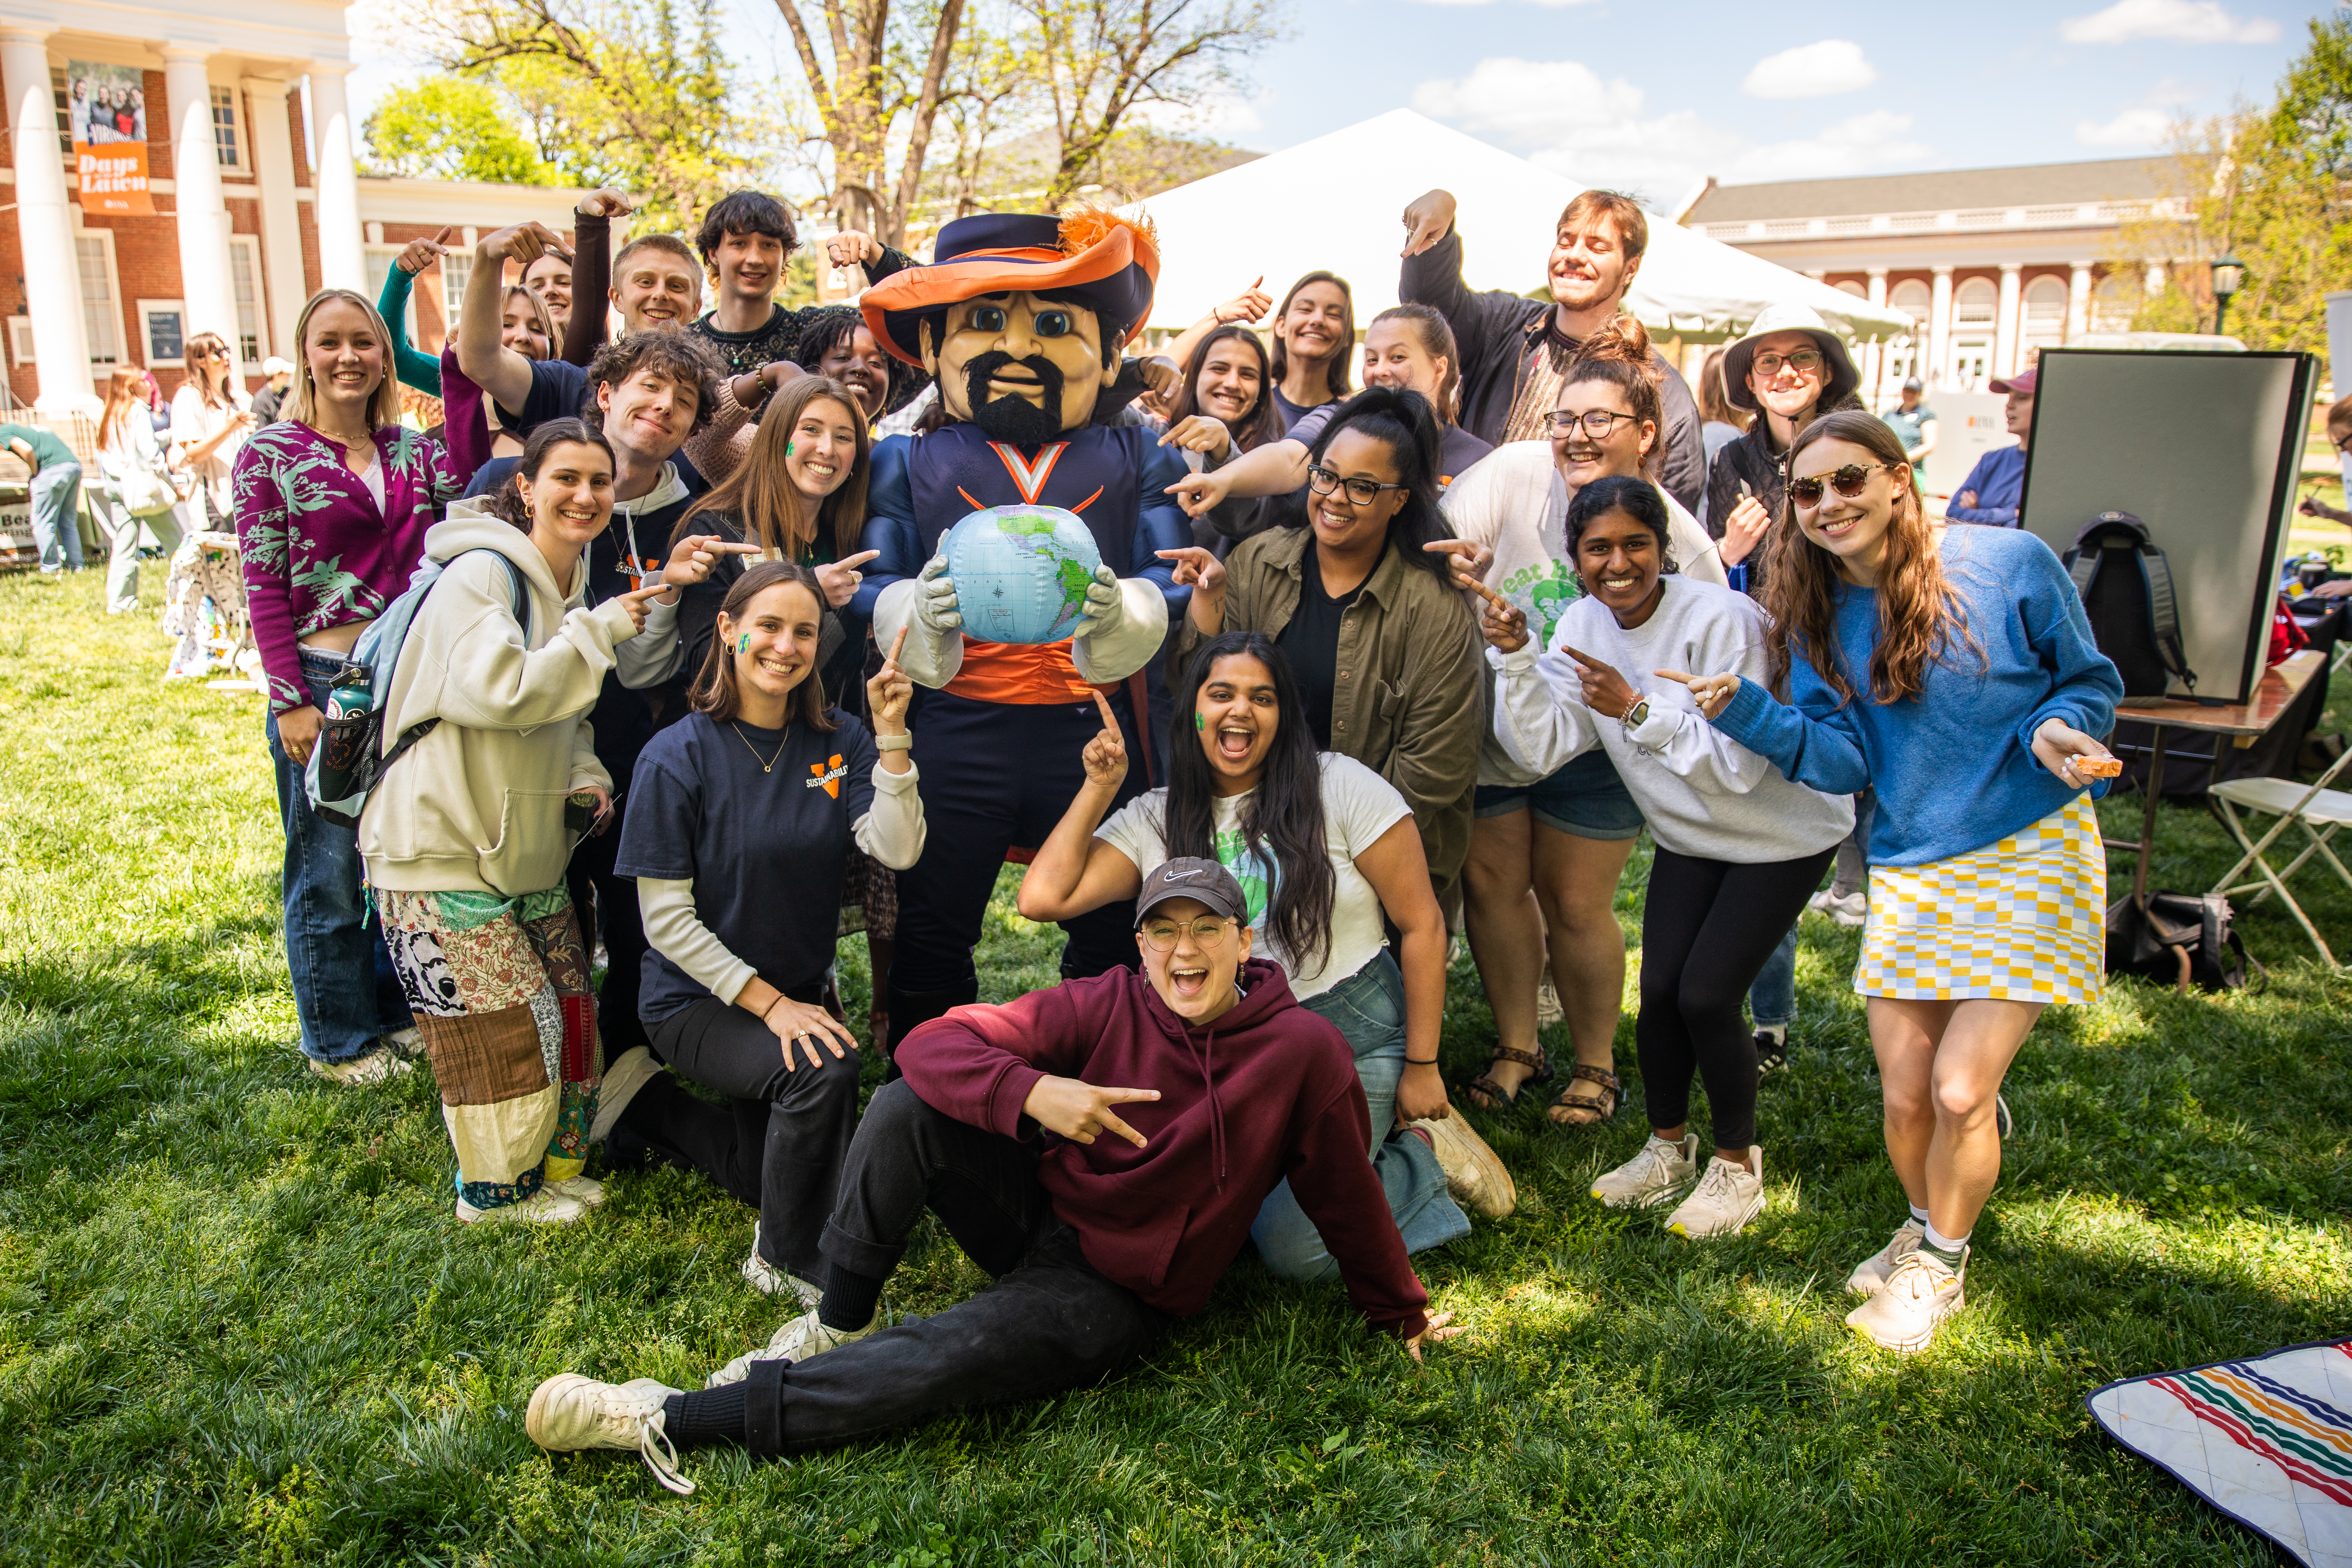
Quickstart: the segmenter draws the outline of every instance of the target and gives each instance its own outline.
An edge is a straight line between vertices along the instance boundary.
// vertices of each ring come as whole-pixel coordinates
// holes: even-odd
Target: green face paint
[[[792,442],[788,441],[786,453],[785,456],[789,458],[794,455],[795,447],[795,444]]]
[[[749,638],[748,634],[743,634],[739,640],[739,653],[747,653],[749,647]]]
[[[1196,711],[1195,717],[1196,731],[1205,731],[1205,716]]]

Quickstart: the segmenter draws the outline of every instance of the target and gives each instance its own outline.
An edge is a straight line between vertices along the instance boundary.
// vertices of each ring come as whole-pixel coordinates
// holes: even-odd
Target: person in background
[[[2352,395],[2347,395],[2331,405],[2326,416],[2326,439],[2340,461],[2343,478],[2342,496],[2352,503]],[[2352,510],[2332,506],[2313,496],[2305,498],[2297,510],[2305,515],[2352,525]],[[2324,584],[2322,590],[2336,590],[2327,596],[2339,596],[2347,591],[2342,584]]]
[[[1430,403],[1442,428],[1440,490],[1494,447],[1456,423],[1460,382],[1455,342],[1444,316],[1429,306],[1402,305],[1383,310],[1373,318],[1366,332],[1363,376],[1367,387],[1379,385],[1415,391]]]
[[[1254,942],[1280,965],[1300,1002],[1332,1022],[1348,1042],[1372,1123],[1368,1151],[1409,1254],[1445,1244],[1469,1232],[1456,1196],[1500,1218],[1517,1201],[1509,1174],[1467,1124],[1450,1117],[1437,1060],[1445,982],[1446,932],[1407,804],[1392,786],[1354,760],[1316,747],[1299,720],[1299,691],[1286,659],[1263,633],[1232,630],[1202,643],[1177,691],[1177,711],[1194,715],[1194,737],[1173,727],[1171,782],[1111,810],[1127,771],[1125,747],[1105,705],[1106,729],[1085,748],[1086,783],[1024,877],[1018,906],[1029,920],[1060,920],[1147,893],[1141,872],[1165,860],[1214,859],[1254,893],[1244,912]],[[1287,1280],[1328,1278],[1336,1264],[1286,1187],[1276,1188],[1251,1229],[1268,1269]],[[1385,931],[1400,933],[1391,957]]]
[[[264,360],[261,368],[263,386],[253,394],[252,408],[257,426],[274,423],[280,416],[280,407],[294,374],[294,364],[282,357],[272,355]]]
[[[561,340],[571,329],[572,303],[572,271],[571,256],[549,250],[524,267],[519,282],[541,299]],[[575,209],[576,220],[588,204],[583,204],[583,208]]]
[[[1186,364],[1184,380],[1172,400],[1161,443],[1200,454],[1202,468],[1213,470],[1244,454],[1284,438],[1283,415],[1269,393],[1272,379],[1267,353],[1256,331],[1245,325],[1231,324],[1215,327],[1195,347]],[[1273,524],[1254,499],[1238,499],[1215,506],[1192,521],[1193,542],[1202,549],[1229,552],[1234,545]]]
[[[461,500],[426,535],[425,555],[443,568],[410,624],[383,706],[386,738],[425,731],[371,792],[357,830],[373,904],[433,1067],[457,1163],[455,1218],[555,1223],[578,1220],[605,1194],[583,1171],[604,1061],[590,982],[590,956],[564,881],[575,842],[612,812],[614,781],[596,757],[585,721],[607,671],[625,658],[658,585],[590,605],[586,547],[608,524],[614,456],[604,439],[579,420],[557,420],[535,430],[509,482],[487,498]]]
[[[1864,1337],[1898,1352],[1923,1349],[1963,1302],[1970,1235],[2000,1173],[1999,1093],[2005,1072],[2044,1005],[2097,1000],[2104,984],[2105,860],[2084,761],[2102,762],[2123,683],[2095,646],[2080,597],[2049,546],[2025,531],[1930,527],[1895,433],[1866,412],[1832,412],[1799,434],[1790,453],[1789,516],[1773,536],[1766,591],[1769,662],[1764,682],[1724,671],[1694,675],[1689,691],[1714,725],[1797,782],[1832,795],[1874,786],[1869,918],[1855,974],[1881,1075],[1887,1150],[1911,1210],[1886,1247],[1854,1269],[1848,1289],[1871,1297],[1846,1320]]]
[[[803,564],[760,561],[731,581],[690,692],[691,713],[656,736],[638,760],[619,868],[635,881],[651,948],[640,1004],[651,1045],[616,1061],[597,1131],[619,1167],[652,1157],[697,1170],[759,1214],[741,1274],[756,1289],[815,1306],[824,1271],[819,1243],[856,1121],[860,1066],[854,1036],[825,1006],[837,931],[834,900],[802,894],[839,886],[853,851],[893,868],[919,858],[927,832],[906,719],[913,683],[887,658],[864,690],[872,729],[830,700],[816,673],[825,590]],[[679,1078],[729,1098],[715,1105],[659,1073],[664,1064]]]
[[[173,510],[133,514],[126,492],[134,482],[145,489],[144,475],[168,488],[171,480],[167,459],[142,405],[143,373],[136,367],[117,367],[110,380],[97,433],[98,477],[87,485],[93,515],[109,542],[109,565],[106,589],[109,614],[129,614],[138,608],[138,563],[142,525],[152,529],[165,559],[171,558],[182,536]]]
[[[1275,342],[1271,363],[1272,395],[1286,432],[1312,409],[1341,402],[1351,395],[1348,363],[1354,351],[1353,294],[1345,280],[1319,269],[1302,276],[1286,295],[1271,330]]]
[[[1709,351],[1703,363],[1696,395],[1702,420],[1702,438],[1706,461],[1710,470],[1719,450],[1746,433],[1754,416],[1733,404],[1728,398],[1724,372],[1725,351],[1719,348]],[[1706,521],[1705,497],[1697,511],[1700,521]]]
[[[1880,415],[1902,443],[1916,479],[1924,475],[1926,462],[1937,447],[1940,422],[1935,411],[1924,403],[1925,383],[1916,376],[1908,378],[1902,384],[1897,406]]]
[[[2007,430],[2017,437],[2016,446],[1990,450],[1981,456],[1946,506],[1947,521],[2012,528],[2020,525],[2024,473],[2033,416],[2038,365],[2005,380],[1991,381],[1988,390],[2006,395],[2004,416]]]
[[[1688,1191],[1666,1220],[1668,1231],[1696,1239],[1736,1234],[1765,1207],[1762,1150],[1756,1142],[1759,1061],[1740,1009],[1743,996],[1853,823],[1851,804],[1796,784],[1707,722],[1675,676],[1685,662],[1759,678],[1768,672],[1764,614],[1747,595],[1675,574],[1664,493],[1640,478],[1606,478],[1580,489],[1564,522],[1570,552],[1589,592],[1568,608],[1546,649],[1533,644],[1525,614],[1489,590],[1482,623],[1496,679],[1495,733],[1522,766],[1550,774],[1580,751],[1604,750],[1637,801],[1657,843],[1643,898],[1641,1002],[1635,1030],[1651,1136],[1633,1159],[1596,1181],[1591,1195],[1612,1207],[1650,1208]],[[1709,1102],[1715,1154],[1701,1169],[1688,1116],[1692,1079],[1702,1078]]]
[[[283,874],[285,942],[305,1062],[317,1076],[348,1086],[377,1082],[410,1067],[398,1049],[415,1040],[411,1013],[363,892],[356,835],[311,813],[303,771],[319,736],[329,688],[366,626],[405,589],[424,553],[426,533],[461,487],[439,444],[400,426],[389,331],[371,302],[350,289],[323,289],[307,302],[297,322],[298,369],[281,418],[247,439],[233,471],[235,514],[251,623],[268,695],[269,743],[287,845]]]
[[[813,375],[840,382],[853,394],[868,426],[912,402],[929,382],[920,370],[887,353],[877,343],[860,312],[850,305],[817,307],[802,312],[800,342],[793,357],[801,368]]]
[[[454,467],[469,481],[493,460],[519,458],[524,443],[510,431],[493,423],[491,405],[459,364],[454,334],[443,350],[438,365],[445,420],[441,435]],[[534,363],[551,355],[558,333],[542,298],[520,284],[508,284],[504,289],[500,325],[500,345]]]
[[[825,1274],[820,1304],[689,1394],[646,1378],[614,1386],[567,1373],[541,1383],[526,1406],[525,1431],[544,1450],[635,1450],[667,1489],[692,1491],[676,1459],[677,1446],[741,1445],[757,1458],[828,1448],[958,1411],[1097,1385],[1149,1352],[1174,1319],[1199,1313],[1242,1247],[1264,1200],[1286,1173],[1304,1213],[1328,1240],[1352,1303],[1370,1326],[1395,1336],[1412,1356],[1461,1331],[1428,1306],[1362,1150],[1373,1132],[1341,1037],[1294,999],[1278,965],[1250,957],[1247,902],[1235,880],[1213,860],[1180,860],[1149,868],[1135,935],[1139,964],[1031,994],[1007,1005],[963,1005],[914,1031],[899,1049],[906,1078],[878,1089],[851,1143],[823,1241]],[[880,1299],[927,1207],[994,1284],[939,1314],[880,1324]]]
[[[30,478],[29,509],[39,574],[47,579],[83,568],[85,563],[79,525],[79,500],[83,470],[70,446],[45,426],[11,423],[0,424],[0,445],[26,466]]]
[[[1429,404],[1416,393],[1376,386],[1346,402],[1321,431],[1302,476],[1311,499],[1305,516],[1252,538],[1223,563],[1198,547],[1160,553],[1176,563],[1175,583],[1194,589],[1170,663],[1180,672],[1202,643],[1227,629],[1261,631],[1284,650],[1298,680],[1300,717],[1318,750],[1339,751],[1381,773],[1412,805],[1439,903],[1452,917],[1469,837],[1484,710],[1467,694],[1478,689],[1480,659],[1475,622],[1448,581],[1441,554],[1426,547],[1450,536],[1438,503],[1439,436]],[[1169,488],[1195,519],[1223,497],[1217,482],[1239,464],[1218,473],[1195,473]],[[1296,446],[1287,440],[1241,459],[1244,463]]]
[[[209,530],[233,527],[231,477],[236,457],[249,432],[257,427],[249,395],[234,384],[233,364],[228,345],[218,334],[205,332],[189,339],[184,348],[189,378],[172,397],[171,450],[177,464],[195,478],[194,500],[199,525]]]
[[[1472,434],[1496,446],[1546,438],[1562,376],[1585,338],[1615,321],[1639,272],[1649,235],[1647,217],[1633,199],[1612,191],[1587,190],[1573,198],[1560,215],[1546,269],[1550,305],[1507,291],[1472,292],[1462,278],[1463,240],[1454,225],[1456,203],[1452,194],[1438,188],[1416,199],[1404,211],[1405,241],[1399,291],[1402,300],[1435,307],[1452,328],[1460,353],[1461,422]],[[1659,483],[1688,511],[1699,509],[1707,474],[1698,412],[1683,377],[1660,355],[1654,364],[1666,420],[1657,461]]]
[[[798,315],[773,299],[784,280],[787,260],[798,242],[792,216],[781,202],[761,191],[739,188],[707,207],[693,239],[702,263],[711,307],[688,328],[707,342],[731,375],[754,372],[772,363],[795,359],[801,325]]]

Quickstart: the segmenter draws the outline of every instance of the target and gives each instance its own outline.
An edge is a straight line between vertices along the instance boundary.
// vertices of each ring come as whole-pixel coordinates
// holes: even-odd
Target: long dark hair
[[[1214,858],[1214,781],[1201,734],[1185,731],[1182,722],[1197,711],[1199,691],[1220,659],[1237,656],[1257,659],[1273,679],[1278,709],[1276,731],[1262,773],[1240,816],[1244,848],[1269,856],[1276,870],[1265,922],[1267,932],[1301,968],[1318,968],[1329,953],[1331,915],[1338,888],[1326,833],[1320,763],[1292,666],[1273,641],[1259,631],[1228,630],[1204,642],[1193,658],[1175,695],[1169,747],[1170,773],[1163,832],[1168,856]]]
[[[735,658],[724,636],[714,635],[709,650],[688,693],[690,706],[719,722],[731,721],[740,710],[741,698],[735,672]],[[810,593],[822,614],[826,600],[813,570],[792,561],[761,561],[751,565],[736,581],[723,600],[720,613],[730,620],[740,620],[749,603],[760,594],[782,584],[797,584]],[[810,650],[810,668],[794,691],[786,724],[797,720],[817,732],[832,732],[836,727],[830,716],[814,648]]]
[[[1294,299],[1306,287],[1318,283],[1334,284],[1343,295],[1344,308],[1340,342],[1326,369],[1327,386],[1332,400],[1347,398],[1353,390],[1348,369],[1354,352],[1355,323],[1352,291],[1346,280],[1327,270],[1316,270],[1300,277],[1286,294],[1273,321],[1281,322]],[[1277,335],[1273,347],[1268,397],[1286,374],[1288,354],[1285,340]]]
[[[1387,445],[1407,500],[1389,521],[1388,543],[1404,561],[1444,580],[1448,573],[1437,555],[1423,548],[1432,542],[1454,537],[1438,504],[1442,438],[1429,401],[1411,390],[1372,386],[1350,398],[1330,419],[1310,451],[1310,461],[1319,465],[1331,441],[1343,430],[1353,429]],[[1311,500],[1290,526],[1308,526]]]
[[[1280,411],[1272,395],[1276,382],[1264,344],[1255,331],[1241,323],[1229,323],[1216,329],[1196,347],[1185,370],[1185,380],[1171,407],[1168,421],[1171,426],[1201,412],[1197,388],[1212,348],[1223,342],[1245,343],[1255,357],[1262,381],[1256,404],[1239,427],[1228,431],[1237,449],[1246,452],[1282,437],[1283,430]]]
[[[524,482],[537,479],[549,453],[556,447],[568,444],[586,445],[604,452],[610,466],[616,464],[611,445],[600,430],[580,418],[568,416],[543,421],[534,427],[508,481],[494,488],[483,499],[485,510],[527,534],[534,525],[530,508],[520,490]]]

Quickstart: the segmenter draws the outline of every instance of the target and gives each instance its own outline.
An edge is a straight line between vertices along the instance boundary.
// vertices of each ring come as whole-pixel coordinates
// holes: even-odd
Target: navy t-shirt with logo
[[[840,890],[854,824],[871,810],[877,748],[858,720],[834,710],[835,730],[821,733],[798,721],[774,731],[694,713],[654,736],[636,759],[617,858],[617,876],[692,881],[698,917],[721,943],[773,987],[790,992],[822,982],[836,942]],[[649,1026],[712,994],[656,950],[645,956],[639,1012]]]

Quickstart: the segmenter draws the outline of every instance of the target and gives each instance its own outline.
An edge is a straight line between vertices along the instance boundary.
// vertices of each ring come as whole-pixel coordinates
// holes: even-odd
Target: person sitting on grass
[[[1370,1325],[1398,1336],[1417,1363],[1425,1344],[1460,1332],[1446,1311],[1432,1316],[1364,1150],[1371,1131],[1364,1094],[1339,1032],[1297,1003],[1278,965],[1251,957],[1248,902],[1237,880],[1214,860],[1184,858],[1150,868],[1138,905],[1136,940],[1143,973],[1122,968],[1034,993],[1006,1005],[964,1005],[912,1030],[896,1049],[904,1078],[878,1089],[851,1143],[822,1245],[826,1273],[821,1303],[689,1394],[646,1378],[613,1385],[568,1373],[542,1381],[529,1400],[525,1431],[544,1450],[634,1449],[670,1490],[690,1492],[676,1448],[732,1443],[762,1457],[818,1450],[919,1424],[956,1409],[1043,1397],[1098,1384],[1147,1352],[1173,1318],[1198,1313],[1242,1247],[1262,1203],[1285,1178],[1331,1249],[1353,1302]],[[927,1207],[994,1284],[939,1315],[878,1326],[880,1296]]]

